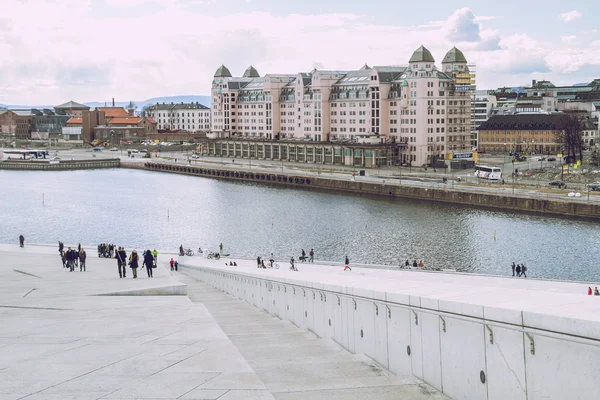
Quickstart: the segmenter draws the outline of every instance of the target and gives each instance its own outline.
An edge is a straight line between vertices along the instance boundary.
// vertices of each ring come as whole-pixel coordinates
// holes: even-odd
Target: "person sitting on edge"
[[[418,266],[417,262],[415,261],[417,260],[413,260],[412,268],[413,266],[413,268],[417,268]]]
[[[409,268],[410,264],[408,260],[406,260],[405,263],[405,268]]]
[[[234,260],[233,265],[233,266],[237,266],[237,264]]]
[[[590,287],[588,287],[588,295],[590,295],[591,297],[592,293],[592,288]]]
[[[594,295],[596,296],[600,296],[600,292],[598,288],[599,287],[595,287],[594,291]]]
[[[424,266],[423,262],[421,261],[423,260],[420,260],[418,266],[418,267],[422,269]]]

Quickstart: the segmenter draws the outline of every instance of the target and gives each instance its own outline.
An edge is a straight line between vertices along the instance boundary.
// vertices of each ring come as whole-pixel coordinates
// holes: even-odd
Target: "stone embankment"
[[[489,192],[478,192],[461,189],[454,189],[447,187],[429,187],[402,185],[395,182],[371,182],[356,180],[347,180],[316,176],[306,176],[302,174],[268,172],[247,170],[236,170],[214,167],[201,167],[152,162],[145,163],[123,163],[122,167],[133,168],[214,178],[238,181],[255,182],[306,189],[331,190],[364,195],[371,195],[431,201],[515,211],[585,218],[600,219],[600,204],[586,203],[546,197],[534,198],[526,196],[512,195]]]
[[[0,169],[11,170],[30,170],[41,171],[72,170],[89,169],[112,168],[119,168],[121,165],[121,160],[117,158],[115,159],[99,159],[54,161],[46,160],[27,161],[25,160],[7,160],[0,163]]]

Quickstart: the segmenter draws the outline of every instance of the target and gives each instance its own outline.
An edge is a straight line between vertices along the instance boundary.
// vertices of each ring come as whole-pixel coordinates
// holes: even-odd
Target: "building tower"
[[[228,85],[228,81],[232,76],[227,66],[221,65],[216,71],[213,78],[211,94],[212,114],[212,118],[213,126],[210,128],[221,137],[225,137],[225,132],[230,130],[230,120],[229,99],[226,95]]]
[[[458,49],[454,46],[445,56],[442,62],[442,68],[443,72],[451,76],[453,80],[453,85],[450,89],[448,101],[448,138],[447,142],[450,147],[455,150],[464,151],[471,150],[472,146],[471,141],[471,127],[472,79],[465,55]]]

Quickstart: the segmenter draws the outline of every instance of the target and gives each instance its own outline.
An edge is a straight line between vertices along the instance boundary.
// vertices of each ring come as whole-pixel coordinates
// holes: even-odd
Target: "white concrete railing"
[[[572,320],[556,315],[526,315],[521,311],[484,306],[476,302],[469,304],[406,294],[383,292],[301,280],[302,275],[295,275],[293,280],[246,270],[235,271],[227,267],[185,265],[197,271],[197,276],[205,282],[272,314],[313,332],[322,338],[330,338],[351,352],[366,354],[398,375],[414,375],[454,399],[512,399],[587,399],[600,397],[600,326],[595,320],[582,327],[581,320]]]

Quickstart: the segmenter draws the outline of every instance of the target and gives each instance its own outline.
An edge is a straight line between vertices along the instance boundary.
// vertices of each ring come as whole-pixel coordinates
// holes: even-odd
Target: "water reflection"
[[[28,242],[51,243],[57,242],[90,244],[107,241],[132,247],[150,247],[175,249],[181,244],[195,249],[199,246],[215,249],[222,240],[227,252],[247,257],[274,252],[278,259],[286,261],[293,255],[297,257],[301,250],[316,249],[316,259],[342,261],[346,254],[355,262],[398,265],[406,260],[422,260],[427,265],[452,268],[482,273],[510,274],[510,262],[526,262],[530,276],[580,280],[600,280],[596,263],[600,250],[598,223],[496,211],[408,200],[349,196],[341,194],[297,190],[141,171],[115,170],[42,172],[0,171],[0,214],[2,218],[1,242],[15,242],[22,232]]]

